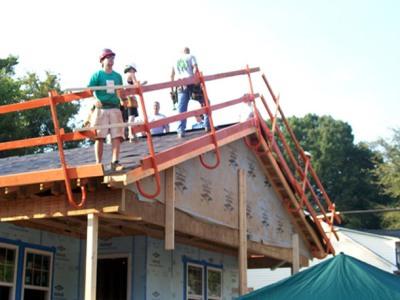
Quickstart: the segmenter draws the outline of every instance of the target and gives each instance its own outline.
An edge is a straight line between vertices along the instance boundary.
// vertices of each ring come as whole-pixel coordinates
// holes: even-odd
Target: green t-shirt
[[[120,108],[120,101],[116,93],[116,90],[111,87],[118,85],[122,85],[123,83],[122,78],[120,74],[114,71],[107,73],[103,70],[100,70],[93,74],[90,80],[88,87],[103,86],[109,86],[111,89],[95,91],[94,94],[100,101],[105,109],[114,108]]]

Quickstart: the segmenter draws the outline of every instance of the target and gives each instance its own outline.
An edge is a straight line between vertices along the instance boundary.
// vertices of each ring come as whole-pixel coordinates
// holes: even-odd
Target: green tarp
[[[286,279],[280,281],[274,284],[270,285],[238,298],[242,300],[287,300],[291,299],[296,300],[310,300],[314,299],[325,300],[356,300],[360,299],[365,300],[371,299],[382,300],[400,300],[400,277],[381,270],[354,258],[344,254],[340,254],[336,256]]]

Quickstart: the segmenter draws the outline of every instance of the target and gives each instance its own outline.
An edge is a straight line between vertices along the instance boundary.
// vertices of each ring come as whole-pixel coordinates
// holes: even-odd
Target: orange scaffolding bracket
[[[278,102],[278,100],[273,91],[271,86],[266,78],[265,74],[262,74],[262,78],[271,96],[273,101],[277,104],[277,108],[289,135],[294,143],[295,148],[297,149],[304,162],[307,160],[306,156],[297,139],[293,131],[290,127],[288,122]],[[310,162],[308,168],[309,173],[315,181],[316,185],[321,192],[323,197],[325,199],[329,209],[332,203],[333,204],[325,190]],[[311,185],[307,179],[306,175],[299,168],[298,170],[299,172],[312,194],[315,199],[319,199],[318,198],[315,193],[311,187]],[[341,224],[341,219],[339,215],[335,214],[334,219],[337,223]],[[323,208],[321,209],[324,215],[325,220],[330,224],[330,219],[326,215]],[[280,128],[276,128],[278,135],[282,135],[279,129]],[[267,108],[267,105],[262,96],[264,106]],[[318,206],[321,208],[319,201],[317,201]],[[267,110],[271,117],[271,112],[267,109]]]
[[[215,147],[214,151],[216,155],[216,161],[214,165],[209,165],[204,161],[203,156],[204,155],[199,155],[199,158],[201,163],[205,168],[210,169],[214,169],[218,167],[220,163],[220,153],[216,136],[216,131],[214,125],[209,101],[207,92],[204,78],[202,73],[200,73],[197,69],[196,74],[196,76],[200,82],[200,85],[203,93],[206,111],[206,113],[208,117],[209,125],[210,127],[212,140]]]
[[[153,199],[157,197],[160,193],[161,189],[160,177],[157,164],[155,157],[154,145],[153,144],[152,137],[149,125],[147,113],[146,111],[144,99],[142,87],[139,82],[137,85],[139,98],[141,105],[144,121],[144,127],[146,134],[147,138],[146,138],[151,159],[152,165],[153,170],[154,168],[154,176],[156,180],[156,191],[152,194],[145,192],[140,185],[140,181],[136,181],[136,185],[138,190],[141,195],[149,199]]]
[[[246,65],[246,73],[248,77],[249,85],[250,89],[250,93],[252,101],[252,107],[253,117],[255,120],[256,132],[258,139],[258,140],[257,144],[253,145],[248,141],[248,137],[245,137],[244,140],[245,144],[250,148],[255,149],[253,150],[258,151],[256,150],[261,144],[261,139],[262,135],[261,134],[260,123],[260,119],[257,113],[256,112],[256,108],[254,92],[253,85],[251,77],[251,71],[248,65]]]
[[[86,186],[84,185],[81,186],[81,191],[82,193],[81,200],[78,204],[75,200],[72,191],[71,182],[68,174],[64,151],[63,146],[63,141],[61,135],[61,131],[59,125],[56,108],[57,103],[55,99],[59,94],[54,90],[49,92],[49,103],[52,117],[57,144],[61,165],[63,172],[66,191],[67,197],[68,202],[75,208],[79,208],[83,207],[86,202],[87,197],[86,190]]]

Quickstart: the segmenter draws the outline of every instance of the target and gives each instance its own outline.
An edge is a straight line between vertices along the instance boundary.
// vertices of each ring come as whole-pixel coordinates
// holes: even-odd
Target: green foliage
[[[292,117],[288,119],[290,125],[304,150],[309,151],[312,155],[312,165],[319,177],[332,201],[335,202],[339,211],[354,210],[373,208],[379,205],[386,205],[391,201],[390,197],[380,194],[380,187],[376,182],[376,176],[373,171],[376,167],[376,163],[379,157],[376,152],[372,151],[366,144],[362,143],[355,145],[351,126],[344,122],[336,120],[329,116],[318,116],[313,114],[309,114],[302,118]],[[345,218],[346,226],[356,228],[378,228],[380,225],[380,217],[377,215],[350,215]]]
[[[45,75],[45,79],[41,81],[37,74],[33,73],[28,73],[22,78],[15,78],[14,68],[18,63],[17,57],[11,56],[5,59],[0,59],[0,105],[4,105],[26,101],[33,99],[47,97],[50,90],[54,90],[61,92],[59,80],[58,76],[46,71]],[[0,133],[0,142],[29,138],[55,134],[49,106],[41,108],[6,114],[1,117],[0,121],[0,125],[2,129]],[[73,103],[66,103],[57,106],[57,113],[59,121],[59,126],[67,131],[71,131],[73,126],[70,124],[74,115],[79,111],[79,104]],[[40,147],[19,149],[5,152],[0,152],[0,157],[4,157],[14,155],[20,155],[38,152],[54,148],[54,145]],[[77,144],[68,144],[72,147]]]
[[[394,129],[393,132],[394,133],[391,142],[386,141],[383,139],[381,139],[374,144],[375,148],[381,153],[383,158],[383,162],[378,165],[374,173],[378,178],[378,183],[384,187],[384,191],[388,194],[400,200],[400,129]]]
[[[398,212],[388,212],[382,215],[382,227],[388,229],[393,229],[398,230],[400,227],[400,212],[396,211]]]
[[[400,203],[400,129],[393,129],[393,136],[390,141],[388,141],[381,139],[372,145],[373,148],[380,152],[381,158],[377,163],[377,167],[374,171],[377,183],[383,187],[382,192],[394,198],[390,206],[399,207]],[[382,215],[383,221],[382,226],[389,229],[400,229],[400,212],[390,212]]]
[[[14,73],[14,68],[18,62],[17,57],[11,56],[5,59],[0,59],[0,105],[11,104],[16,103],[22,98],[21,87],[21,82],[13,79]],[[0,142],[7,141],[14,139],[19,139],[23,136],[20,130],[16,128],[15,124],[18,124],[19,120],[19,113],[10,113],[12,114],[1,115],[0,120]],[[6,156],[6,152],[0,152],[0,157]]]
[[[0,57],[0,72],[4,72],[4,75],[14,75],[14,68],[18,63],[18,58],[15,56],[9,56],[8,58],[2,59]]]

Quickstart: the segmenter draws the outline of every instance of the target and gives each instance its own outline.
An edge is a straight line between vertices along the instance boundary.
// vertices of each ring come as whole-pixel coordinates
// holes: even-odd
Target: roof
[[[342,253],[317,265],[288,278],[255,291],[237,299],[265,300],[295,299],[298,300],[305,299],[310,300],[314,299],[335,300],[339,299],[343,300],[364,299],[384,299],[388,300],[400,299],[400,277],[381,270],[352,257]]]
[[[153,199],[162,192],[162,179],[161,172],[169,170],[174,174],[173,167],[199,156],[201,165],[208,169],[215,169],[220,163],[220,147],[243,138],[248,150],[255,155],[264,174],[289,213],[291,219],[307,244],[314,257],[320,258],[335,252],[331,242],[321,226],[319,212],[333,213],[335,221],[340,222],[340,216],[334,213],[335,209],[304,152],[289,125],[279,105],[279,114],[295,146],[296,155],[287,145],[286,138],[278,127],[269,128],[256,104],[256,99],[260,97],[259,106],[273,119],[272,111],[266,99],[258,93],[253,92],[251,73],[258,72],[259,68],[245,69],[205,76],[200,73],[192,77],[174,81],[151,84],[141,87],[121,86],[121,98],[128,94],[142,95],[143,93],[190,84],[201,84],[204,91],[206,106],[154,121],[132,126],[133,132],[143,132],[161,125],[174,122],[201,114],[213,112],[233,105],[252,106],[252,113],[239,123],[216,131],[211,121],[211,133],[205,134],[200,131],[188,133],[184,140],[179,139],[173,134],[152,138],[137,144],[124,143],[121,148],[120,161],[126,168],[120,172],[111,172],[109,164],[110,146],[105,147],[103,165],[94,163],[95,159],[91,147],[65,151],[60,149],[59,153],[51,152],[32,156],[18,157],[0,160],[0,188],[4,189],[4,198],[9,208],[15,207],[12,201],[18,198],[24,199],[26,195],[38,196],[37,193],[64,194],[74,210],[85,204],[87,191],[103,183],[108,187],[125,191],[136,186],[137,191],[146,198]],[[238,98],[210,105],[207,100],[204,82],[247,74],[251,93],[246,93]],[[57,125],[56,105],[91,97],[94,91],[78,88],[79,92],[60,94],[52,90],[47,97],[0,106],[0,114],[15,112],[50,106],[53,120]],[[19,148],[32,147],[57,143],[62,147],[61,142],[78,141],[89,137],[95,138],[95,128],[86,128],[82,131],[64,133],[63,128],[55,129],[55,133],[50,135],[0,143],[0,150],[5,151]],[[13,220],[26,212],[28,208],[27,203],[22,203],[18,211],[4,210],[3,220]],[[141,180],[154,175],[155,192],[151,195],[141,188]],[[264,73],[261,77],[272,99],[273,105],[278,105],[278,100]],[[305,176],[302,165],[306,165],[311,177],[302,183],[298,179]],[[41,216],[49,214],[38,214],[38,210],[46,209],[32,205],[35,209],[33,216]],[[211,162],[202,158],[210,151],[214,158]],[[76,202],[73,189],[80,193],[81,203]],[[321,217],[332,227],[332,220],[325,214]],[[324,200],[319,199],[315,190],[320,191]],[[300,176],[293,175],[293,170],[298,171]],[[305,182],[310,193],[303,188]],[[321,202],[327,205],[325,209],[321,207]],[[119,127],[127,124],[114,124]],[[61,180],[65,182],[64,186],[60,185]],[[307,207],[307,214],[302,208]],[[32,199],[37,202],[43,199]],[[93,206],[98,204],[93,200]],[[173,181],[168,185],[173,186]],[[102,89],[107,87],[95,87]]]
[[[396,230],[387,230],[381,229],[383,230],[366,230],[368,231],[365,231],[373,234],[387,236],[400,238],[400,229]]]
[[[357,234],[357,235],[369,237],[374,238],[378,238],[388,240],[394,240],[396,236],[397,237],[400,237],[400,230],[397,230],[397,236],[396,234],[396,230],[360,230],[352,229],[340,226],[334,226],[337,231],[345,232],[348,234]]]
[[[0,159],[0,176],[27,172],[58,168],[61,167],[58,150],[44,153],[19,156],[14,156]],[[139,138],[138,143],[133,143],[125,142],[121,144],[120,159],[125,168],[125,171],[130,170],[140,165],[140,159],[148,155],[148,146],[145,138]],[[184,141],[204,134],[204,130],[190,130],[183,139],[178,139],[176,133],[172,132],[167,134],[152,136],[153,144],[156,152],[160,152],[164,150],[175,146],[184,142]],[[66,159],[68,166],[75,166],[95,163],[95,158],[93,146],[72,149],[65,150]],[[105,173],[109,172],[111,152],[111,144],[105,144],[104,147],[103,161],[105,166]]]
[[[383,270],[390,272],[397,270],[395,251],[395,242],[399,240],[397,238],[360,231],[344,228],[340,228],[338,231],[340,238],[340,242],[332,241],[336,250],[339,252],[344,252],[354,257],[358,257],[367,262]]]

